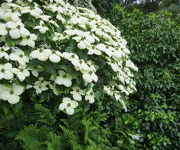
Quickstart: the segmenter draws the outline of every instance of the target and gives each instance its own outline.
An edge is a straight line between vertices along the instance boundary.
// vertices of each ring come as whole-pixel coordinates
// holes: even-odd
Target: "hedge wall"
[[[137,9],[127,11],[117,5],[114,5],[112,11],[108,16],[112,23],[120,29],[127,40],[131,51],[133,53],[132,58],[135,63],[139,68],[139,72],[135,76],[138,90],[136,94],[132,95],[130,102],[130,111],[127,115],[133,118],[135,120],[126,120],[131,127],[128,129],[132,129],[133,125],[142,138],[140,140],[140,145],[149,149],[180,149],[180,128],[179,123],[180,117],[179,113],[180,107],[180,95],[178,94],[179,84],[180,63],[179,59],[180,37],[180,31],[179,16],[173,16],[172,13],[165,11],[145,14]],[[137,122],[139,126],[135,126]],[[137,149],[136,145],[134,148]]]

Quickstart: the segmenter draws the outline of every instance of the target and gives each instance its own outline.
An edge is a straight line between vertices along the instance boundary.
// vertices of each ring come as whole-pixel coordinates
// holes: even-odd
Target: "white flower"
[[[44,21],[41,20],[40,23],[40,25],[34,27],[34,29],[38,29],[40,33],[44,34],[45,33],[49,30],[49,28],[45,26]]]
[[[63,85],[67,87],[70,87],[72,84],[72,77],[64,72],[65,71],[59,70],[58,74],[59,72],[59,76],[56,77],[55,82],[55,83],[59,85]]]
[[[78,31],[76,30],[67,30],[63,31],[68,35],[71,36],[77,34]]]
[[[37,70],[33,69],[34,70],[31,70],[32,75],[36,77],[38,77],[39,74]]]
[[[64,58],[69,60],[73,62],[74,61],[79,59],[79,57],[77,55],[73,53],[63,52],[62,57],[64,57]]]
[[[36,18],[40,18],[42,13],[44,12],[39,8],[35,7],[37,8],[35,8],[32,10],[30,10],[30,14]]]
[[[121,68],[117,65],[119,64],[113,63],[109,63],[111,66],[114,72],[118,72],[120,69]]]
[[[95,99],[94,97],[94,93],[92,89],[91,89],[86,93],[85,97],[85,100],[89,102],[90,104],[94,103]]]
[[[61,52],[57,51],[52,51],[52,54],[50,55],[49,56],[50,61],[54,63],[56,63],[60,62],[62,54]]]
[[[16,61],[20,64],[24,65],[29,62],[29,58],[27,57],[23,51],[17,48],[12,49],[14,50],[14,52],[10,54],[10,59],[14,61]]]
[[[66,21],[65,18],[63,18],[61,14],[57,14],[56,18],[62,22],[63,23],[67,22]],[[58,9],[58,11],[59,11],[59,10]]]
[[[133,140],[140,140],[141,136],[142,135],[136,134],[132,135],[134,134],[130,134],[130,136],[131,136]]]
[[[19,29],[15,28],[16,29],[11,29],[9,32],[10,35],[12,39],[17,39],[21,37],[21,34]]]
[[[11,21],[6,23],[6,27],[10,29],[15,29],[18,25],[19,24]]]
[[[49,21],[50,23],[49,18],[51,18],[51,16],[45,15],[41,15],[40,18],[44,21]]]
[[[0,100],[6,100],[6,98],[3,94],[4,91],[8,91],[10,88],[10,87],[6,85],[0,84]]]
[[[7,28],[11,29],[10,30],[9,33],[12,39],[19,39],[21,36],[21,30],[20,29],[22,28],[23,24],[20,22],[10,22],[12,21],[6,23]]]
[[[6,12],[1,6],[0,8],[0,19],[2,19],[3,21],[4,17],[4,16]]]
[[[77,101],[71,100],[70,98],[66,97],[64,97],[62,102],[59,106],[59,108],[61,111],[65,110],[68,115],[73,115],[74,114],[74,110],[78,105]]]
[[[44,91],[48,90],[47,84],[48,86],[49,84],[49,82],[44,80],[44,79],[45,78],[41,77],[38,79],[40,80],[35,82],[33,87],[36,91],[37,94],[39,94],[43,92]]]
[[[19,12],[13,12],[13,14],[12,12],[10,16],[13,22],[20,22],[21,21],[19,17],[20,16]]]
[[[108,48],[103,51],[110,57],[113,55],[113,52],[115,49],[111,47]]]
[[[14,0],[5,0],[9,3],[13,1]]]
[[[119,102],[120,100],[121,105],[122,105],[124,110],[126,111],[124,112],[127,112],[127,108],[124,101],[120,99]]]
[[[49,49],[40,48],[36,50],[32,52],[31,52],[30,56],[33,58],[36,58],[42,61],[46,61],[52,53],[53,52]]]
[[[126,66],[134,70],[134,71],[138,71],[138,69],[134,64],[132,61],[128,60],[126,62]]]
[[[0,58],[4,58],[3,57],[8,60],[9,60],[9,56],[7,52],[10,48],[8,47],[4,47],[6,46],[0,48]]]
[[[8,34],[8,32],[6,28],[6,25],[4,24],[0,24],[0,35],[4,36]]]
[[[112,55],[113,57],[118,59],[122,59],[123,56],[124,58],[125,54],[122,50],[116,50],[118,51],[114,51]]]
[[[55,95],[59,95],[60,93],[58,89],[55,84],[49,84],[50,89],[52,89],[52,90]]]
[[[3,79],[4,79],[8,80],[13,79],[14,76],[13,71],[12,65],[9,63],[7,63],[3,65],[0,65],[0,80]]]
[[[101,44],[99,44],[95,47],[99,50],[104,52],[104,50],[105,52],[107,48],[106,48],[105,44],[99,43]]]
[[[37,38],[38,37],[34,34],[30,34],[30,35],[22,39],[22,40],[19,44],[23,46],[27,46],[25,45],[32,47],[36,46],[35,45],[35,42],[34,42]]]
[[[26,37],[30,36],[30,32],[26,29],[27,28],[21,27],[19,31],[21,35],[21,37],[25,38]]]
[[[103,86],[105,87],[103,88],[106,93],[111,96],[113,96],[113,92],[111,88],[107,86]]]
[[[90,71],[91,72],[84,72],[83,75],[83,79],[87,82],[89,83],[93,81],[97,82],[98,81],[98,77],[97,76],[94,72]]]
[[[123,92],[127,95],[131,94],[126,90],[124,86],[119,84],[118,87],[118,89],[122,92]]]
[[[49,4],[47,8],[53,12],[53,13],[57,11],[58,8],[57,7],[55,4]]]
[[[75,67],[76,70],[80,70],[82,72],[91,71],[90,67],[83,61],[85,60],[80,59],[82,60],[75,59],[77,60],[72,60],[71,62]]]
[[[84,95],[84,91],[82,90],[78,87],[73,87],[73,91],[69,92],[72,94],[74,100],[79,101],[83,100],[82,99],[82,95]]]
[[[21,65],[17,68],[13,68],[13,72],[16,74],[20,81],[24,81],[26,77],[30,76],[30,72],[26,69],[26,66]]]
[[[3,100],[7,101],[11,104],[15,104],[19,102],[20,98],[20,95],[24,92],[24,88],[23,86],[14,84],[13,86],[1,92],[0,90],[0,98]]]
[[[88,47],[87,50],[88,48],[88,53],[87,54],[91,55],[96,54],[97,55],[101,55],[102,53],[102,52],[94,47]]]
[[[79,49],[85,49],[87,47],[85,42],[84,41],[80,41],[77,46],[78,46]]]
[[[55,41],[62,40],[68,37],[65,36],[61,33],[55,32],[54,35],[53,39],[51,40]]]
[[[88,41],[86,40],[82,40],[77,44],[79,45],[77,45],[79,49],[84,49],[90,46],[92,44]]]

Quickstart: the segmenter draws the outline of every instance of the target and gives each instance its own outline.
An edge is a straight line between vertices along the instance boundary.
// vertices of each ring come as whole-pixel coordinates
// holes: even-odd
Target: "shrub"
[[[180,33],[179,16],[174,16],[172,13],[165,10],[160,12],[150,13],[144,13],[136,9],[126,10],[118,5],[114,5],[112,11],[107,13],[109,19],[122,33],[128,42],[128,46],[132,53],[131,58],[138,65],[139,71],[135,74],[135,78],[137,85],[137,92],[130,97],[130,106],[129,115],[134,118],[140,125],[136,129],[136,132],[142,136],[143,142],[141,140],[141,146],[152,149],[179,149],[180,145],[179,144],[180,133],[179,126],[180,115],[178,114],[179,108],[179,96],[178,92],[179,86],[179,61]],[[129,127],[130,132],[135,131]]]
[[[137,71],[137,67],[129,60],[129,51],[126,47],[126,41],[122,38],[119,31],[111,25],[111,23],[95,14],[91,11],[81,8],[76,9],[75,7],[63,1],[57,0],[48,2],[40,0],[34,1],[30,0],[26,2],[21,0],[11,1],[2,3],[0,8],[1,18],[0,30],[1,40],[0,56],[1,60],[0,69],[0,78],[1,82],[0,99],[7,101],[11,104],[15,104],[19,102],[22,94],[27,91],[34,94],[32,96],[39,95],[44,92],[49,93],[53,92],[53,99],[60,99],[59,103],[61,102],[59,109],[64,110],[70,115],[74,114],[74,110],[82,100],[87,100],[91,105],[95,100],[96,91],[113,97],[122,103],[125,96],[131,94],[135,89],[135,83],[132,78],[133,76],[131,70]]]
[[[114,140],[110,128],[106,128],[108,122],[112,122],[112,128],[114,123],[113,114],[119,115],[122,105],[126,111],[125,101],[127,96],[135,90],[135,83],[133,80],[133,70],[137,71],[137,67],[129,60],[129,51],[126,47],[126,42],[121,36],[120,31],[116,28],[108,21],[95,14],[91,11],[81,8],[76,8],[61,0],[50,1],[40,0],[30,0],[26,1],[22,0],[7,0],[7,2],[1,0],[0,15],[0,100],[0,149],[25,149],[29,150],[36,149],[46,149],[50,150],[55,149],[78,149],[109,149],[115,146],[109,142]],[[95,105],[89,105],[95,102]],[[76,107],[76,113],[73,112]],[[64,111],[60,113],[59,109]],[[71,115],[75,116],[69,116],[64,113]]]

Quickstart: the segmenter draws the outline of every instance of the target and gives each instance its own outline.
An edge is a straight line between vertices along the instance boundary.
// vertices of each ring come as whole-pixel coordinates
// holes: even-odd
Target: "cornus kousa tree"
[[[70,115],[74,114],[74,109],[86,102],[91,104],[99,100],[103,96],[110,99],[114,99],[121,102],[125,109],[124,98],[135,90],[135,83],[133,80],[133,70],[137,72],[137,68],[129,58],[130,51],[126,47],[126,42],[121,36],[120,31],[113,26],[110,22],[104,19],[87,9],[83,8],[76,8],[62,0],[1,0],[0,5],[0,78],[0,99],[8,102],[11,104],[17,104],[21,99],[23,102],[23,97],[28,91],[32,91],[38,95],[52,93],[55,100],[58,101],[59,109]]]

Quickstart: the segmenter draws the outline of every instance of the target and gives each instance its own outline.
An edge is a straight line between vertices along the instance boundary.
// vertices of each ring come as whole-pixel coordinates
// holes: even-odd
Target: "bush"
[[[125,101],[128,95],[136,90],[133,78],[133,71],[137,71],[137,67],[130,61],[129,56],[130,52],[126,47],[126,41],[121,37],[120,32],[108,21],[95,14],[87,9],[77,8],[61,0],[48,1],[40,0],[30,0],[26,1],[20,0],[9,0],[1,2],[0,13],[0,36],[1,40],[0,55],[0,99],[2,100],[0,106],[1,109],[0,132],[1,137],[0,144],[1,149],[19,149],[19,143],[23,149],[85,149],[96,149],[101,142],[104,148],[106,143],[109,144],[104,133],[101,137],[101,132],[107,133],[105,129],[101,129],[100,123],[106,120],[103,113],[99,114],[96,109],[109,109],[108,113],[115,107],[119,107],[119,101],[126,111]],[[68,120],[65,112],[69,115],[74,114],[74,110],[78,114]],[[96,101],[96,106],[89,105]],[[109,107],[110,103],[114,107]]]
[[[180,117],[178,112],[180,108],[180,98],[178,93],[179,85],[179,75],[180,65],[179,60],[180,32],[179,16],[174,16],[171,12],[165,11],[154,13],[149,13],[145,14],[137,9],[128,10],[128,11],[122,8],[118,5],[114,5],[112,11],[107,13],[109,20],[122,31],[122,35],[127,39],[129,48],[133,54],[131,58],[139,67],[139,72],[135,74],[135,78],[137,85],[137,91],[130,99],[130,109],[129,114],[139,126],[135,128],[137,133],[141,135],[141,147],[157,149],[179,149],[180,147],[179,143],[180,137],[179,123]],[[129,128],[129,132],[133,132],[132,128]],[[129,122],[129,118],[125,121]]]

